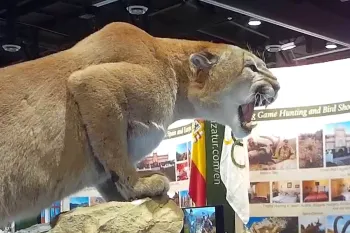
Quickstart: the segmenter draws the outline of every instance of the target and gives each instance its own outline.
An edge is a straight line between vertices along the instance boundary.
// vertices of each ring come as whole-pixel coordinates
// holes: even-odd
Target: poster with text
[[[158,171],[166,175],[169,179],[171,183],[170,190],[168,194],[170,198],[174,199],[180,206],[180,197],[179,192],[183,190],[187,190],[189,186],[190,168],[190,162],[192,147],[193,120],[182,120],[174,123],[170,126],[164,139],[157,148],[136,165],[138,173],[142,174],[146,174],[153,171]]]
[[[350,64],[350,59],[339,61],[296,67],[274,69],[273,73],[279,78],[281,88],[278,99],[267,108],[255,108],[253,118],[258,121],[258,125],[251,135],[244,139],[250,170],[250,186],[248,193],[250,208],[250,221],[246,226],[251,233],[350,233],[350,94],[348,86],[343,84],[350,78],[350,73],[346,71]]]

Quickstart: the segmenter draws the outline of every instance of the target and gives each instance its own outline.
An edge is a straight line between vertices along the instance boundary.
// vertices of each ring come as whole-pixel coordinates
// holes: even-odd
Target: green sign
[[[215,123],[217,122],[206,121],[205,124],[206,146],[207,172],[206,170],[207,193],[207,205],[224,205],[225,231],[226,232],[230,233],[234,232],[235,213],[231,207],[228,203],[226,199],[226,189],[224,185],[221,180],[220,171],[220,164],[222,148],[224,137],[225,126]]]
[[[295,119],[326,116],[339,114],[350,113],[350,100],[345,102],[341,102],[328,104],[308,106],[298,107],[285,108],[265,109],[255,110],[253,115],[252,120],[259,121],[278,120]]]

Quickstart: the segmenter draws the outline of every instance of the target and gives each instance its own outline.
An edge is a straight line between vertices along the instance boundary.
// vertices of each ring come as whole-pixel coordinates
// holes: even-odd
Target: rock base
[[[171,200],[169,200],[165,203],[147,198],[148,199],[139,200],[132,202],[109,202],[90,207],[84,207],[78,208],[60,215],[55,225],[48,233],[134,233],[180,233],[183,226],[183,211]]]

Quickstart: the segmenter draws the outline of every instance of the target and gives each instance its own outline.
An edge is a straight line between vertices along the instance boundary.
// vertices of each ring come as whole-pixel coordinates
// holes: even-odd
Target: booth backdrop
[[[255,111],[254,116],[259,122],[258,126],[252,135],[245,139],[246,156],[249,156],[250,182],[249,194],[250,208],[250,220],[246,227],[252,232],[271,232],[277,228],[277,232],[300,233],[315,232],[319,233],[350,232],[350,103],[350,74],[348,70],[350,66],[350,59],[331,62],[297,67],[273,69],[272,71],[278,78],[281,84],[281,89],[277,101],[266,109],[262,108]],[[242,223],[236,218],[236,227],[238,233],[242,231]]]
[[[272,69],[272,72],[280,79],[281,87],[278,100],[267,108],[256,109],[254,116],[259,123],[253,134],[244,140],[245,156],[249,156],[250,186],[247,194],[250,202],[250,220],[246,227],[253,232],[270,232],[277,228],[279,232],[298,233],[306,233],[318,230],[317,232],[350,232],[350,227],[345,229],[350,223],[350,166],[350,86],[347,82],[350,75],[347,69],[350,64],[350,59],[326,63],[297,67]],[[156,150],[138,164],[139,173],[150,169],[164,171],[172,181],[169,195],[182,207],[189,207],[194,205],[188,193],[189,184],[192,141],[194,123],[191,119],[174,123],[169,129],[167,137]],[[243,232],[243,225],[226,201],[226,189],[220,180],[220,159],[225,127],[213,122],[205,122],[207,205],[224,204],[226,232],[234,232],[234,218],[236,232]],[[41,212],[42,222],[47,222],[57,213],[81,206],[94,205],[104,201],[94,188],[88,188],[55,203],[51,207]]]

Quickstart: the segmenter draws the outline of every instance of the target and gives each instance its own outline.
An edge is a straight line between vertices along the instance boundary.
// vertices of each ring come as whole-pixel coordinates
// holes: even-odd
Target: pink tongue
[[[250,121],[251,123],[252,114],[253,116],[254,107],[254,103],[249,103],[251,104],[242,105],[243,118],[245,122],[249,123]]]

